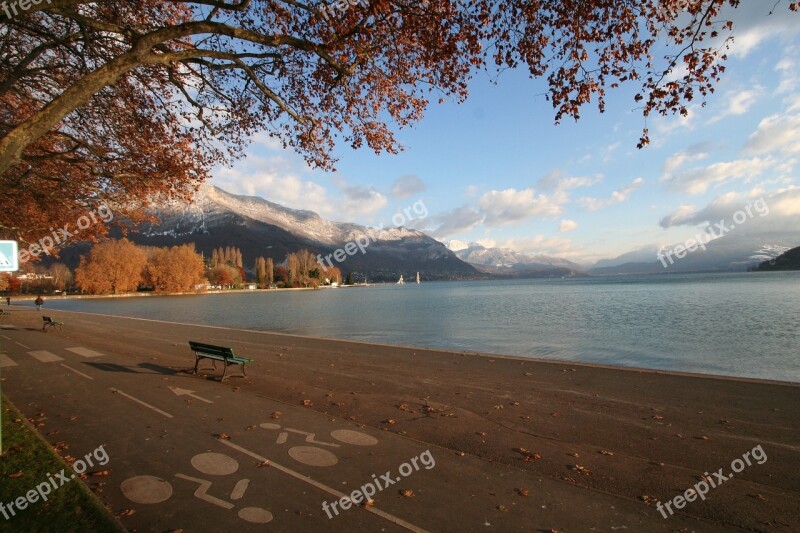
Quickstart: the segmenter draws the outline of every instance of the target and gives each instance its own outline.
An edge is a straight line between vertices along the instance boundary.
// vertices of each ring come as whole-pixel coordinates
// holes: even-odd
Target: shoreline
[[[453,349],[433,348],[402,344],[395,344],[317,336],[283,332],[189,323],[120,315],[114,315],[72,310],[64,310],[58,309],[58,313],[69,313],[127,320],[134,320],[179,326],[198,327],[258,334],[272,336],[279,336],[325,342],[354,344],[368,347],[393,348],[421,351],[444,354],[459,354],[475,356],[488,359],[498,359],[545,364],[566,365],[608,370],[667,376],[733,381],[773,385],[800,387],[800,382],[718,374],[699,373],[673,370],[654,369],[645,367],[627,366],[557,359],[548,359],[510,354],[490,353]]]

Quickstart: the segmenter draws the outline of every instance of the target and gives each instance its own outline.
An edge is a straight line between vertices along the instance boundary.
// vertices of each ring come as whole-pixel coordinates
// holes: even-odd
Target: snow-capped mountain
[[[706,244],[706,250],[699,248],[688,253],[683,257],[665,256],[663,260],[659,259],[659,250],[657,246],[641,248],[614,258],[597,261],[588,272],[593,275],[657,274],[683,272],[726,272],[745,271],[764,261],[769,261],[786,251],[800,239],[800,235],[789,232],[785,236],[773,233],[768,235],[729,235],[712,241]],[[674,246],[661,251],[662,256]]]
[[[353,272],[368,276],[372,280],[396,280],[399,275],[412,276],[419,270],[423,279],[456,279],[478,276],[474,268],[460,260],[441,243],[419,231],[402,227],[379,230],[351,223],[342,223],[325,220],[315,212],[288,208],[258,197],[235,195],[207,183],[201,187],[191,205],[175,202],[154,207],[153,213],[160,222],[154,225],[146,224],[139,226],[139,232],[129,235],[134,242],[161,246],[193,242],[199,251],[209,254],[211,250],[220,246],[236,246],[242,250],[245,266],[249,267],[258,256],[271,257],[279,264],[287,254],[305,248],[324,257],[365,234],[374,236],[363,253],[357,252],[340,263],[332,262],[344,272]]]
[[[519,252],[506,248],[488,248],[477,243],[471,243],[467,244],[462,241],[449,241],[447,246],[457,257],[484,272],[514,276],[539,272],[549,272],[553,274],[563,275],[568,274],[572,275],[582,272],[582,267],[575,263],[564,259],[541,254],[528,254]]]

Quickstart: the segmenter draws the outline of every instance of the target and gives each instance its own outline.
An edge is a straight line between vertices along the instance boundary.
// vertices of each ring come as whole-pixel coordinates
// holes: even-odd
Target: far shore
[[[341,285],[338,287],[332,287],[327,285],[316,287],[276,288],[272,289],[225,289],[170,293],[165,293],[150,291],[145,291],[132,293],[110,294],[52,294],[42,293],[42,296],[52,299],[66,300],[71,299],[95,299],[118,298],[153,297],[178,296],[191,296],[215,294],[243,294],[266,293],[290,291],[304,291],[324,289],[343,288],[352,288],[376,285],[382,285],[379,283],[366,285],[362,284],[347,285]],[[37,297],[37,293],[31,293],[11,296],[12,306],[14,302],[33,300]]]

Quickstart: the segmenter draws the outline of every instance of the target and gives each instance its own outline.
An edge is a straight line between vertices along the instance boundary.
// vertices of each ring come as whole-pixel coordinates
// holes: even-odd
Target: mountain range
[[[127,235],[136,244],[159,246],[194,243],[198,251],[208,255],[217,247],[235,246],[242,251],[245,268],[250,270],[257,256],[270,257],[278,264],[290,253],[305,248],[324,257],[365,235],[373,235],[363,254],[358,251],[341,262],[331,261],[345,273],[352,273],[355,280],[396,281],[400,275],[412,279],[418,271],[424,280],[541,277],[566,277],[586,275],[636,275],[681,272],[713,272],[744,271],[775,259],[800,241],[798,232],[786,232],[779,235],[738,234],[726,236],[709,242],[706,250],[696,250],[666,266],[658,259],[656,246],[642,248],[588,265],[549,255],[524,253],[506,248],[496,248],[458,241],[439,242],[421,231],[401,227],[378,230],[357,224],[328,221],[311,211],[292,209],[258,197],[231,194],[210,184],[202,185],[191,204],[175,202],[154,206],[151,212],[159,222],[141,224]],[[81,244],[63,250],[59,259],[73,268],[89,245]]]
[[[159,222],[155,224],[143,224],[129,238],[138,244],[162,246],[194,242],[197,249],[207,255],[220,246],[234,246],[241,249],[245,268],[250,268],[258,256],[271,257],[277,264],[283,261],[288,253],[305,248],[323,257],[362,237],[371,233],[375,238],[370,240],[363,254],[358,251],[340,263],[332,260],[345,274],[352,273],[357,281],[366,277],[371,281],[396,281],[400,275],[413,278],[418,270],[423,279],[464,279],[481,275],[475,268],[459,259],[440,242],[419,231],[400,227],[378,231],[356,224],[327,221],[312,211],[291,209],[258,197],[235,195],[207,183],[200,189],[191,205],[173,203],[156,207],[153,212]]]

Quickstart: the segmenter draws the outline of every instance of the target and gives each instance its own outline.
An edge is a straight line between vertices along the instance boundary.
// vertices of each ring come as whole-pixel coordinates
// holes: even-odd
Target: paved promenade
[[[51,443],[78,460],[102,444],[110,457],[107,465],[89,469],[88,483],[129,531],[213,530],[340,531],[637,531],[797,530],[800,387],[696,378],[418,350],[44,310],[66,324],[62,330],[41,331],[41,312],[12,307],[12,315],[0,321],[2,391]],[[725,466],[760,443],[769,460],[749,466],[734,479],[666,519],[643,495],[667,501],[698,482],[696,475]],[[206,360],[199,375],[189,374],[194,362],[187,340],[235,347],[237,354],[255,359],[247,368],[248,378],[231,377],[222,384]],[[365,505],[355,490],[374,500]]]

